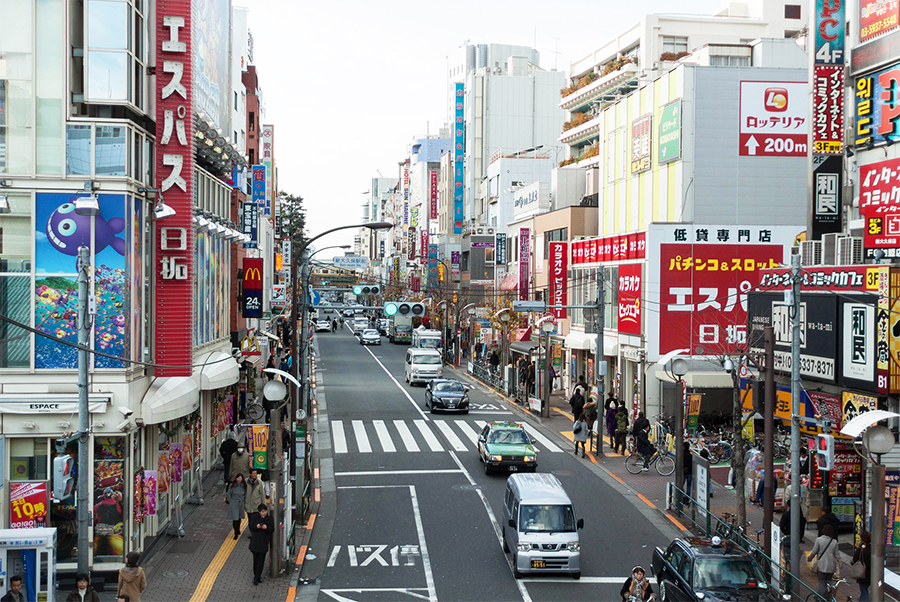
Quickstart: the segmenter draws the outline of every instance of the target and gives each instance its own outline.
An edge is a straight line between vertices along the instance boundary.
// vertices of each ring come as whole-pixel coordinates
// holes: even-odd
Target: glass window
[[[143,159],[142,161],[143,143],[142,138],[138,131],[134,131],[133,156],[133,170],[132,177],[138,181],[143,181]]]
[[[31,127],[32,123],[32,82],[0,80],[0,173],[29,174],[32,170],[33,144]]]
[[[573,509],[571,505],[522,505],[519,520],[519,530],[529,532],[575,532],[577,528]]]
[[[129,82],[129,62],[127,53],[88,50],[87,67],[88,80],[87,85],[87,95],[92,100],[124,101],[128,100]]]
[[[688,37],[664,36],[663,39],[663,47],[661,51],[675,53],[684,52],[688,51]]]
[[[144,182],[148,184],[153,184],[154,180],[154,161],[155,159],[153,149],[153,143],[149,137],[145,139],[145,145],[144,156],[146,163]]]
[[[34,234],[31,224],[30,216],[31,212],[31,195],[0,190],[0,194],[6,195],[9,203],[11,212],[7,214],[0,214],[0,273],[31,273],[31,245]]]
[[[62,175],[63,147],[63,124],[64,118],[63,91],[59,83],[64,80],[63,61],[63,0],[45,0],[37,3],[37,21],[41,24],[37,29],[35,41],[35,61],[37,66],[35,81],[36,103],[36,143],[37,173],[58,175]]]
[[[22,324],[30,325],[31,307],[31,282],[30,276],[0,276],[0,313]],[[31,335],[28,331],[3,320],[0,324],[0,368],[26,368],[30,367],[31,347]],[[4,259],[1,263],[7,263]]]
[[[801,19],[801,5],[784,5],[784,15],[786,19]]]
[[[119,1],[95,0],[89,0],[87,18],[87,44],[89,48],[97,48],[125,50],[128,46],[128,21],[127,4]]]
[[[69,175],[91,175],[91,126],[87,125],[67,125],[66,130],[66,173]]]
[[[97,126],[96,133],[95,174],[99,175],[122,176],[126,175],[126,158],[127,154],[126,143],[126,128],[122,126]]]
[[[32,34],[34,30],[32,13],[33,9],[33,0],[0,0],[0,14],[2,18],[0,22],[0,57],[3,57],[1,72],[3,77],[13,79],[30,79],[32,75]]]
[[[10,460],[9,481],[34,481],[47,480],[47,452],[48,446],[46,438],[11,438],[10,443]]]

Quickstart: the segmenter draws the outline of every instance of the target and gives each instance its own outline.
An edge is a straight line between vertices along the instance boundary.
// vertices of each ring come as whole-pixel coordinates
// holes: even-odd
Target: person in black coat
[[[871,535],[868,531],[863,531],[860,536],[860,546],[856,548],[854,554],[852,562],[854,563],[861,561],[864,565],[866,569],[864,577],[856,580],[860,590],[860,602],[868,602],[869,598],[869,588],[871,576]]]
[[[265,503],[258,506],[258,513],[254,514],[251,518],[249,526],[251,532],[249,548],[253,556],[253,571],[254,577],[253,584],[257,585],[262,582],[261,577],[265,562],[265,558],[270,546],[271,535],[274,531],[274,522],[271,516],[268,515],[268,509]]]
[[[839,518],[833,513],[830,506],[824,506],[823,509],[824,514],[817,522],[819,536],[821,536],[826,525],[831,525],[836,536],[840,522]]]
[[[231,459],[233,455],[237,450],[239,446],[230,427],[229,428],[229,432],[225,439],[220,446],[219,451],[223,459],[224,468],[223,475],[223,479],[226,485],[226,492],[230,483],[230,469]]]

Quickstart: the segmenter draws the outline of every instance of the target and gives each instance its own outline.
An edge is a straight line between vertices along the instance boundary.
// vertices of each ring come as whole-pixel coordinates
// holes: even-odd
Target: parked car
[[[360,344],[363,345],[381,345],[381,336],[376,329],[366,329],[362,330],[359,336]]]
[[[513,472],[521,470],[535,472],[537,465],[537,453],[530,438],[521,423],[507,422],[493,422],[485,425],[478,439],[478,452],[487,474],[494,470],[503,470]]]
[[[389,319],[383,318],[378,320],[377,325],[378,323],[378,329],[381,334],[386,336],[388,333],[389,323]]]
[[[659,587],[659,595],[662,600],[693,601],[717,601],[776,602],[785,598],[769,586],[761,569],[754,561],[750,555],[727,540],[723,542],[717,536],[710,539],[693,538],[689,539],[674,539],[665,551],[657,546],[654,553],[651,568]]]
[[[458,411],[464,413],[468,413],[469,409],[469,399],[467,393],[470,387],[454,379],[437,379],[428,383],[425,388],[425,404],[433,414],[436,410],[453,411]]]
[[[332,329],[332,324],[330,320],[324,319],[318,319],[315,323],[315,328],[316,332],[330,332]]]

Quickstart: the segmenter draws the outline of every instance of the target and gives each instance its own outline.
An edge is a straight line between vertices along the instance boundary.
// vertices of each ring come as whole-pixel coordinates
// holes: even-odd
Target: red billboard
[[[645,257],[646,247],[646,232],[641,232],[580,240],[572,242],[572,264],[578,264],[635,259],[641,259]]]
[[[10,483],[10,527],[14,529],[34,528],[47,526],[48,498],[47,482],[28,482],[24,483]]]
[[[549,268],[550,305],[568,305],[568,300],[567,290],[568,284],[567,270],[568,268],[568,242],[551,242],[549,245],[549,259],[548,257]],[[551,310],[553,315],[558,319],[563,319],[567,317],[567,310],[564,308],[555,308]]]
[[[633,264],[621,264],[618,269],[618,333],[641,336],[641,312],[642,264],[637,263]]]
[[[194,251],[192,219],[194,142],[192,80],[192,6],[190,0],[159,0],[156,12],[156,52],[158,68],[155,87],[157,136],[155,164],[158,194],[176,214],[156,222],[156,335],[158,343],[156,349],[157,376],[191,376],[193,295]]]
[[[430,208],[429,215],[429,220],[436,220],[438,217],[438,186],[439,174],[438,170],[430,170],[429,175],[430,188],[429,199],[429,204]]]
[[[815,65],[814,70],[813,101],[813,124],[814,148],[816,153],[829,154],[839,154],[843,152],[844,119],[844,72],[843,65]]]
[[[521,228],[519,232],[519,280],[518,284],[519,294],[518,296],[519,300],[529,300],[529,296],[530,278],[531,274],[530,269],[531,241],[530,228]]]
[[[863,42],[898,27],[899,5],[898,0],[860,0],[859,5],[859,41]]]

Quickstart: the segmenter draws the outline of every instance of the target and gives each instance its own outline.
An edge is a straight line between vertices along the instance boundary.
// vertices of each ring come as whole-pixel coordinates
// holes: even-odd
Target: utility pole
[[[603,455],[603,429],[605,425],[605,414],[601,411],[604,401],[604,380],[605,372],[602,368],[604,364],[605,298],[605,271],[601,267],[598,271],[597,306],[598,317],[597,322],[595,366],[594,370],[597,387],[597,405],[598,417],[595,423],[597,442],[595,448],[599,454]]]
[[[78,313],[77,338],[79,347],[78,354],[78,404],[79,410],[78,447],[77,502],[77,571],[86,575],[89,571],[90,490],[89,486],[93,472],[89,467],[89,448],[90,436],[88,393],[88,351],[90,327],[89,290],[90,250],[85,246],[80,246],[78,250],[77,270],[78,274]]]
[[[791,259],[791,270],[792,278],[791,301],[792,334],[791,341],[792,356],[791,367],[791,465],[795,475],[791,489],[790,562],[791,570],[798,575],[800,568],[800,540],[802,536],[800,529],[800,518],[801,514],[799,473],[800,461],[800,442],[799,421],[801,396],[800,368],[800,254],[792,254]]]
[[[765,370],[764,430],[765,434],[764,453],[764,553],[771,557],[771,526],[773,518],[774,501],[774,414],[776,393],[775,388],[774,367],[775,336],[773,325],[764,327],[765,347]],[[799,491],[800,485],[799,474],[795,473],[792,479],[793,485],[792,490],[796,487]]]

